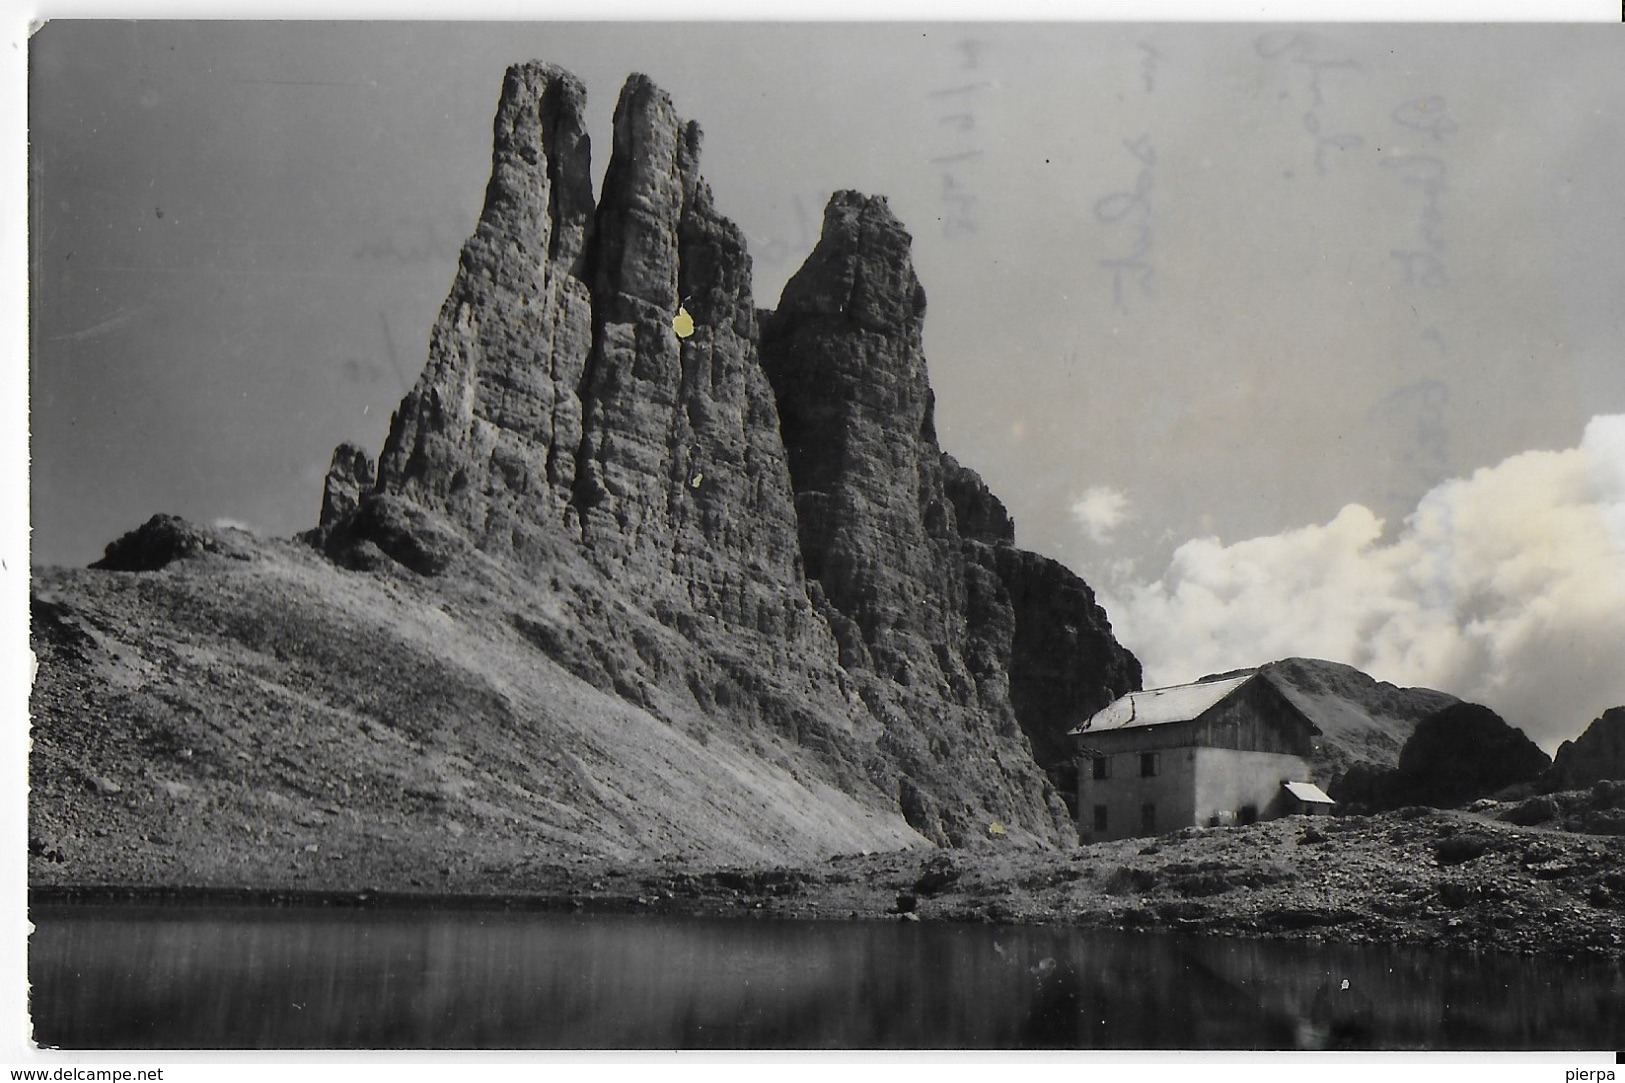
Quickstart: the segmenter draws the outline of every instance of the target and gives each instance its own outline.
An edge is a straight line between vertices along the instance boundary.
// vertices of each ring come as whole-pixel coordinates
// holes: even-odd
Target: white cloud
[[[1195,539],[1178,547],[1162,577],[1150,582],[1120,581],[1106,594],[1118,636],[1141,656],[1148,684],[1168,683],[1297,654],[1347,662],[1388,681],[1434,687],[1489,705],[1551,750],[1607,707],[1625,703],[1625,415],[1592,418],[1577,449],[1524,452],[1466,478],[1448,480],[1426,493],[1392,542],[1381,542],[1383,522],[1362,505],[1348,504],[1330,522],[1225,545],[1217,538]]]
[[[1070,512],[1074,519],[1096,544],[1105,544],[1114,530],[1133,516],[1129,499],[1123,492],[1108,486],[1095,486],[1090,488],[1071,505]]]

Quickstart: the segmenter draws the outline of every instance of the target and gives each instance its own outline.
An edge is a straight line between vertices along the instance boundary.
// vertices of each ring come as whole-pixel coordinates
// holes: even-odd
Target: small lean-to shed
[[[1285,802],[1285,814],[1320,815],[1328,815],[1335,802],[1325,792],[1312,783],[1304,781],[1285,781],[1282,785],[1286,793]]]
[[[1246,823],[1304,811],[1306,802],[1286,785],[1302,785],[1329,802],[1308,780],[1316,725],[1268,680],[1249,672],[1227,678],[1135,692],[1119,698],[1073,732],[1079,758],[1078,809],[1080,836],[1088,842],[1157,834],[1184,827]]]

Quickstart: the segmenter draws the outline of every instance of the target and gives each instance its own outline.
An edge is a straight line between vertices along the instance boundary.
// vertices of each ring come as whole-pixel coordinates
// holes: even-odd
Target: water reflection
[[[458,912],[374,912],[178,907],[36,906],[30,960],[36,1041],[71,1048],[1182,1048],[1595,1049],[1625,1045],[1625,978],[1618,964],[1584,964],[1361,947],[1084,932],[1052,927],[770,921]]]

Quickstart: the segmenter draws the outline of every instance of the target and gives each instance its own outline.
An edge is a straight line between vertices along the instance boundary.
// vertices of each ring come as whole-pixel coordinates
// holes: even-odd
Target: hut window
[[[1157,830],[1156,819],[1156,807],[1154,803],[1144,803],[1141,808],[1141,827],[1143,832],[1153,833]]]
[[[1104,780],[1110,778],[1109,763],[1109,757],[1102,755],[1092,756],[1092,777],[1096,780]]]
[[[1155,752],[1148,752],[1140,754],[1140,773],[1142,777],[1154,777],[1160,773],[1160,754]]]
[[[1093,810],[1094,830],[1098,832],[1105,832],[1108,828],[1108,809],[1106,805],[1094,805]]]

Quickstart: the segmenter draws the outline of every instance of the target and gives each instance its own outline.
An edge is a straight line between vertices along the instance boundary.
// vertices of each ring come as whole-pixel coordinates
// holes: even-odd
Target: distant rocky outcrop
[[[1397,765],[1390,770],[1363,765],[1347,773],[1331,789],[1335,799],[1370,809],[1383,809],[1407,805],[1456,806],[1537,780],[1551,767],[1551,760],[1533,741],[1486,706],[1460,701],[1422,720],[1402,750]]]
[[[1578,738],[1563,742],[1558,750],[1547,779],[1547,789],[1570,789],[1588,785],[1601,780],[1625,780],[1625,707],[1612,707],[1594,720]]]
[[[1543,754],[1528,738],[1482,706],[1467,704],[1446,692],[1420,687],[1403,687],[1379,680],[1350,665],[1320,659],[1293,657],[1268,663],[1256,668],[1318,727],[1311,767],[1329,794],[1346,808],[1381,809],[1406,804],[1448,805],[1462,803],[1534,777],[1543,768],[1533,766]],[[1211,681],[1247,671],[1236,671],[1202,678]]]
[[[1492,794],[1511,786],[1536,780],[1551,766],[1551,758],[1520,730],[1512,726],[1487,706],[1460,702],[1422,720],[1400,754],[1395,780],[1399,799],[1434,805],[1458,804]]]
[[[320,531],[323,549],[341,566],[354,570],[376,570],[391,561],[423,577],[442,574],[471,547],[465,537],[437,514],[388,492],[361,493],[351,511]]]
[[[362,495],[372,490],[376,480],[377,465],[366,451],[354,444],[344,443],[335,449],[325,481],[318,527],[318,542],[339,522],[353,515],[358,508]]]
[[[241,550],[220,532],[169,514],[156,514],[139,527],[105,546],[103,558],[90,566],[99,570],[143,572],[162,570],[175,561],[211,555],[238,556]]]
[[[498,103],[487,201],[430,338],[428,365],[397,411],[375,469],[360,448],[339,448],[312,539],[343,567],[367,570],[392,562],[423,576],[453,575],[472,552],[548,575],[561,592],[555,605],[508,615],[533,646],[589,682],[652,712],[694,710],[790,739],[832,785],[888,803],[920,836],[956,844],[1007,832],[1048,843],[1070,840],[1074,829],[1052,782],[1068,782],[1067,728],[1141,681],[1137,660],[1119,645],[1086,583],[1055,561],[1016,549],[1010,516],[977,476],[939,448],[922,340],[925,297],[910,260],[911,238],[881,198],[841,191],[830,200],[820,241],[770,314],[755,309],[744,235],[718,211],[699,169],[702,134],[647,77],[630,77],[615,109],[612,154],[595,203],[581,83],[563,70],[535,62],[510,68]],[[638,612],[668,632],[640,631],[623,613]]]
[[[1332,784],[1351,771],[1357,775],[1379,773],[1397,766],[1402,749],[1423,719],[1461,701],[1448,693],[1421,687],[1401,687],[1376,679],[1353,666],[1320,659],[1296,657],[1270,662],[1257,669],[1315,724],[1322,733],[1316,739],[1313,764],[1317,778]]]

